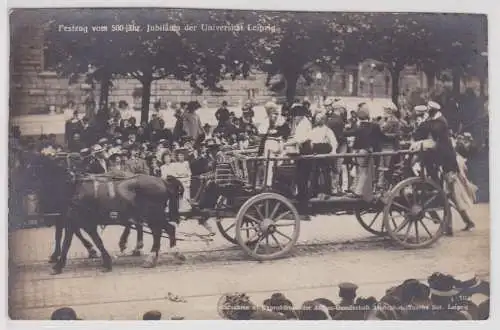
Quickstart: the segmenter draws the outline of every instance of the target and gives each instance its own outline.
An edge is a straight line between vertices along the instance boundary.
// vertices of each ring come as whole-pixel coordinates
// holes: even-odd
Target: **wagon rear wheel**
[[[386,236],[387,234],[384,223],[383,206],[377,207],[373,207],[365,209],[356,209],[355,214],[356,218],[362,227],[369,232],[374,235],[379,236]]]
[[[216,225],[219,231],[224,238],[231,243],[237,245],[239,244],[236,238],[236,231],[237,219],[221,219],[216,221]],[[242,236],[247,239],[252,235],[253,231],[253,222],[247,219],[243,222],[241,230],[242,232]]]
[[[412,177],[401,182],[392,189],[387,199],[386,205],[384,209],[384,225],[390,237],[398,244],[405,248],[423,248],[431,245],[439,239],[442,235],[445,227],[451,219],[451,213],[449,201],[445,193],[441,187],[430,179],[418,177]]]
[[[298,240],[300,229],[300,220],[299,215],[295,207],[288,199],[281,195],[274,193],[263,193],[252,197],[246,201],[240,209],[237,215],[236,230],[236,240],[243,250],[255,259],[260,260],[270,260],[282,257],[290,251]]]

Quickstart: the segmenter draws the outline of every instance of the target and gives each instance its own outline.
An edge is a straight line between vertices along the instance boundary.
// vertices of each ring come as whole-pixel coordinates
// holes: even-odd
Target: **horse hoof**
[[[127,246],[124,244],[119,244],[119,248],[121,253],[122,253],[126,250]]]
[[[133,252],[132,250],[131,256],[141,256],[141,251],[139,250],[134,250]]]
[[[182,261],[186,261],[186,257],[183,254],[179,253],[175,253],[174,255],[175,259]]]
[[[59,259],[59,257],[55,255],[52,255],[49,259],[48,263],[56,263]]]
[[[58,275],[62,273],[62,269],[54,268],[53,268],[50,274],[53,275]]]
[[[112,267],[108,266],[104,266],[101,270],[102,273],[107,273],[112,271]]]
[[[157,265],[155,264],[157,263],[148,261],[144,263],[142,267],[145,268],[153,268]]]
[[[89,255],[88,257],[89,259],[93,259],[98,258],[98,255],[96,251],[92,249],[92,250],[89,251]]]

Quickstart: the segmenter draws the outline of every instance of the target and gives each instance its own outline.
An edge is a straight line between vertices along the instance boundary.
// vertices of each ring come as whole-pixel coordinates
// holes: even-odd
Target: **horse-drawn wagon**
[[[364,229],[375,235],[389,238],[399,246],[412,249],[428,247],[439,239],[451,219],[450,201],[441,184],[426,176],[422,170],[417,176],[412,169],[412,159],[417,153],[403,150],[394,152],[378,152],[363,154],[348,153],[329,155],[289,155],[280,157],[258,156],[256,150],[227,151],[223,160],[217,163],[214,171],[207,178],[215,188],[209,194],[215,194],[217,202],[212,204],[208,210],[199,208],[195,200],[191,210],[180,212],[181,217],[188,219],[199,217],[203,214],[216,218],[217,227],[222,235],[229,241],[240,246],[251,258],[258,260],[271,260],[286,256],[293,248],[299,239],[301,222],[312,215],[328,215],[332,218],[343,213],[353,214]],[[379,157],[391,157],[390,168],[386,169],[384,177],[385,189],[374,189],[370,198],[353,197],[344,194],[322,198],[309,196],[306,201],[297,198],[298,189],[296,179],[300,176],[310,177],[311,172],[306,173],[299,171],[298,164],[333,163],[339,159],[357,159],[358,165],[361,161],[370,164],[370,170],[376,170]],[[66,173],[72,173],[82,159],[77,156],[69,154],[60,154],[54,157],[60,167],[66,167]],[[154,217],[164,219],[151,219],[146,224],[158,226],[168,221],[163,218],[173,215],[169,213],[163,216],[155,213]],[[105,224],[125,225],[130,231],[131,223],[126,221],[113,223],[103,220]],[[142,234],[143,225],[139,220],[132,226]],[[199,195],[208,192],[203,192],[207,187],[206,183],[200,185]],[[172,233],[164,227],[167,236],[171,240]],[[173,239],[177,239],[173,230]]]
[[[255,151],[233,151],[228,155],[229,161],[225,165],[231,167],[232,171],[228,171],[225,178],[216,178],[225,183],[220,186],[223,202],[216,205],[217,226],[221,234],[229,241],[240,246],[248,255],[257,260],[270,260],[286,256],[296,243],[300,234],[300,225],[303,218],[312,215],[336,215],[344,213],[353,214],[364,229],[375,235],[389,238],[401,247],[411,249],[428,247],[439,239],[451,217],[450,203],[445,192],[440,184],[425,176],[422,170],[417,176],[412,169],[412,160],[416,153],[408,151],[386,152],[376,152],[364,155],[349,153],[330,155],[306,155],[302,156],[268,157],[257,156]],[[378,189],[369,200],[347,196],[346,194],[321,198],[308,198],[306,208],[302,207],[298,210],[297,190],[293,181],[298,176],[309,176],[310,174],[297,171],[297,162],[314,162],[320,160],[331,160],[332,164],[338,158],[369,158],[377,164],[377,158],[389,156],[392,160],[391,167],[385,174],[385,189]],[[265,184],[271,171],[276,179],[270,187]],[[232,218],[222,218],[223,215],[233,214]]]

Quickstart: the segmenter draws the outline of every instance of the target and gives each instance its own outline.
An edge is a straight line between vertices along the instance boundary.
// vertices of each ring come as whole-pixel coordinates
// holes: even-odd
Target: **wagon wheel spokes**
[[[422,226],[429,236],[430,239],[434,238],[433,237],[433,236],[426,225],[425,224],[422,220],[421,218],[419,221]]]
[[[275,232],[281,236],[286,238],[290,241],[294,240],[293,239],[287,235],[281,232],[280,230],[276,229]]]
[[[362,210],[356,210],[355,213],[356,218],[362,227],[369,232],[377,236],[386,236],[386,231],[383,219],[380,215],[384,209],[380,207],[381,208],[374,208]]]
[[[370,221],[369,227],[372,227],[374,223],[379,216],[381,212],[382,211],[378,211],[371,222]]]
[[[406,242],[408,240],[410,232],[412,226],[412,222],[408,222],[409,224],[407,228],[406,233],[405,233],[403,242]]]
[[[442,234],[443,226],[446,222],[449,216],[449,205],[444,192],[436,183],[426,178],[416,177],[409,178],[397,185],[389,197],[384,211],[385,223],[392,226],[398,224],[395,228],[389,228],[388,233],[396,242],[405,248],[421,248],[426,247],[435,242]],[[402,216],[406,219],[399,225],[395,220]],[[402,215],[395,215],[391,213],[395,210],[399,211]],[[407,201],[409,207],[404,207]]]
[[[423,207],[426,208],[439,196],[439,192],[436,192],[432,194],[432,198],[431,196],[427,201],[423,203]]]
[[[254,205],[254,209],[255,209],[257,213],[260,218],[261,221],[265,219],[265,217],[262,213],[260,209],[261,205],[260,204],[258,205]],[[257,220],[257,222],[261,222],[259,221]]]
[[[400,208],[408,212],[410,212],[410,209],[407,207],[395,201],[393,201],[393,204],[399,208]]]
[[[277,217],[272,220],[275,222],[275,223],[279,221],[284,219],[287,216],[292,215],[292,212],[289,210],[288,210],[284,212]]]
[[[262,221],[258,219],[247,213],[248,214],[246,214],[243,216],[255,222],[255,223],[259,223]]]
[[[277,212],[280,207],[280,203],[278,202],[276,202],[274,207],[270,215],[269,216],[270,219],[274,220],[275,216]]]
[[[398,213],[400,214],[394,214],[392,211],[390,214],[391,222],[395,229],[395,232],[398,232],[402,230],[408,222],[407,217],[406,215],[399,212]],[[396,220],[395,218],[399,218],[397,217],[402,217],[403,219],[403,224],[400,226],[397,225]]]
[[[264,203],[264,214],[265,218],[269,218],[270,216],[269,200],[266,200]]]
[[[237,227],[236,238],[239,244],[249,255],[258,260],[270,260],[282,257],[289,252],[297,241],[300,228],[300,219],[294,205],[285,197],[276,193],[266,192],[252,197],[245,202],[238,212],[237,216]],[[256,231],[247,239],[241,230],[245,230],[245,221],[251,221],[252,231]]]
[[[271,236],[275,242],[279,247],[282,251],[284,248],[283,246],[279,241],[275,236],[274,233],[271,233]]]
[[[260,235],[260,236],[255,243],[251,242],[247,242],[255,245],[252,251],[254,252],[252,253],[257,253],[257,251],[264,237],[265,236]]]
[[[415,228],[415,237],[417,242],[421,241],[419,239],[418,225],[418,221],[416,221],[414,222]]]

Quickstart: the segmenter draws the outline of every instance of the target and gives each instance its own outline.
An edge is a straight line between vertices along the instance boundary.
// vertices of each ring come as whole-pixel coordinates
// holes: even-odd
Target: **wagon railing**
[[[254,188],[261,185],[259,181],[267,182],[270,169],[275,169],[279,166],[283,167],[287,165],[294,167],[297,161],[308,161],[331,159],[333,164],[336,160],[347,159],[356,159],[358,162],[363,159],[370,159],[379,161],[384,156],[402,157],[409,162],[404,165],[409,169],[412,156],[417,155],[419,151],[402,150],[394,151],[370,152],[365,154],[355,153],[320,154],[302,155],[297,155],[273,156],[269,154],[265,156],[258,156],[256,150],[243,150],[229,151],[227,155],[230,160],[230,165],[232,169],[232,173],[228,173],[228,180],[231,175],[233,180],[237,179]]]

